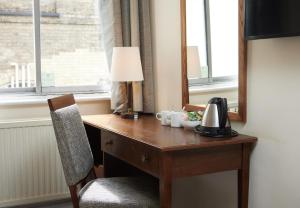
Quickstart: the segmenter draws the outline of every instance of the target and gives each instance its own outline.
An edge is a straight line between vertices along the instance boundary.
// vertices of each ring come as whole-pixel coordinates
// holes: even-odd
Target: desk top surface
[[[84,123],[100,129],[104,129],[137,141],[151,146],[162,151],[170,151],[202,148],[209,147],[213,147],[236,144],[249,143],[253,143],[257,141],[257,138],[250,136],[244,135],[240,135],[236,137],[224,139],[218,139],[201,136],[194,132],[194,131],[181,128],[173,128],[166,126],[162,126],[158,120],[153,116],[143,115],[137,120],[123,119],[116,115],[110,114],[103,115],[95,115],[83,116]]]

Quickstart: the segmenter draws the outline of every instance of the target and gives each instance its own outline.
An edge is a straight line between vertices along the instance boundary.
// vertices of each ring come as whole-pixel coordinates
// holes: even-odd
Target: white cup
[[[161,121],[161,125],[170,125],[171,123],[171,118],[172,112],[170,111],[162,111],[156,114],[156,118]]]
[[[182,123],[184,119],[184,113],[182,112],[172,112],[171,117],[171,127],[182,127]]]

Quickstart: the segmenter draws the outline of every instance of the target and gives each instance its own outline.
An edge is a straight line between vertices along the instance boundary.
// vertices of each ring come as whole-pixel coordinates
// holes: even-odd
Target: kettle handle
[[[219,124],[221,128],[225,128],[227,120],[228,120],[228,111],[227,100],[226,98],[222,98],[220,104],[221,112],[220,110],[221,114]]]

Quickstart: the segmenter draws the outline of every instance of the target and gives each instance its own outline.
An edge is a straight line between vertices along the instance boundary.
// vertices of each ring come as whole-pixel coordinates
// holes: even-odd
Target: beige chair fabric
[[[80,191],[79,196],[79,203],[81,208],[159,208],[158,185],[156,182],[148,178],[106,178],[104,179],[98,179],[90,182]]]
[[[55,111],[51,111],[51,114],[59,151],[61,158],[63,168],[66,181],[69,186],[74,185],[87,176],[93,166],[93,158],[92,154],[86,133],[80,114],[78,108],[76,104],[60,109]]]

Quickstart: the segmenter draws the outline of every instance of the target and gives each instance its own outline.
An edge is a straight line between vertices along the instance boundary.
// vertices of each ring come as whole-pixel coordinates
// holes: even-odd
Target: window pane
[[[33,32],[32,7],[32,0],[0,0],[0,26],[1,30],[0,35],[0,89],[7,88],[26,88],[35,86],[35,69],[34,65]]]
[[[210,6],[211,37],[212,59],[212,71],[213,77],[232,76],[238,76],[238,0],[228,0],[224,1],[216,0],[209,0]]]
[[[109,85],[109,76],[106,58],[101,40],[102,34],[100,28],[98,0],[41,0],[41,44],[42,66],[42,85],[45,87],[55,87],[99,85],[107,90]]]
[[[187,46],[188,46],[187,51],[188,73],[190,78],[207,78],[208,76],[207,54],[206,47],[205,19],[204,0],[186,0],[186,14]],[[200,61],[200,68],[198,66]],[[196,57],[197,55],[198,53],[198,57]]]

